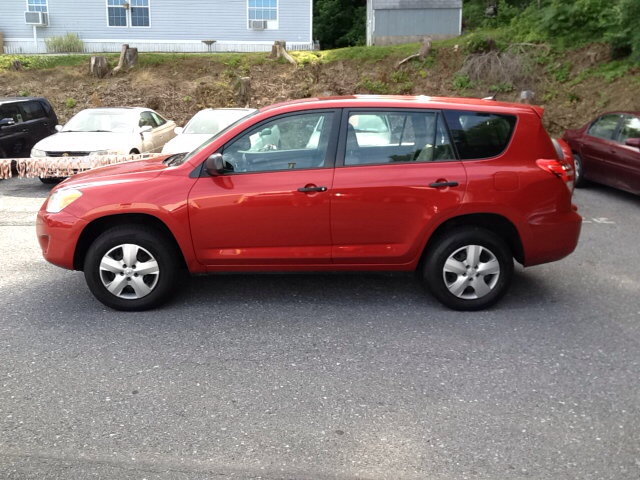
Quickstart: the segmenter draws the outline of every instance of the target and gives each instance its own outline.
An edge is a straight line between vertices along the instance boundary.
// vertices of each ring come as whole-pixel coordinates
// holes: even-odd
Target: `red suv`
[[[236,122],[190,153],[114,165],[77,175],[56,186],[37,216],[37,235],[46,260],[61,267],[83,271],[90,290],[104,304],[118,310],[142,310],[160,305],[176,290],[178,269],[185,268],[192,273],[276,271],[419,271],[434,296],[442,303],[457,310],[478,310],[492,305],[505,294],[512,280],[513,258],[526,267],[562,259],[576,248],[582,221],[571,201],[573,186],[573,161],[557,150],[541,123],[542,110],[534,106],[455,98],[354,96],[294,101],[267,107]]]

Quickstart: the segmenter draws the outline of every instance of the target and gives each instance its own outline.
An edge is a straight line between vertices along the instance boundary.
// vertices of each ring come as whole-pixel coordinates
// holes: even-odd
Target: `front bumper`
[[[59,213],[48,213],[42,208],[38,213],[36,223],[36,227],[37,237],[45,259],[49,262],[60,267],[72,270],[74,269],[74,257],[78,240],[87,222],[63,211]]]

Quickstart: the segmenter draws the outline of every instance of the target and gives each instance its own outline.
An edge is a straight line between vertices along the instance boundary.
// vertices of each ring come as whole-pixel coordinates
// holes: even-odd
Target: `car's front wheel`
[[[578,188],[584,187],[586,185],[586,181],[584,177],[584,169],[582,160],[579,154],[574,153],[575,177],[575,187]]]
[[[139,311],[154,308],[165,302],[174,293],[178,268],[175,249],[170,241],[158,232],[148,228],[136,226],[120,226],[106,231],[93,242],[85,258],[84,271],[88,287],[98,300],[112,309],[127,311]]]
[[[473,311],[487,308],[497,302],[508,291],[513,275],[513,260],[511,251],[502,238],[489,231],[474,227],[465,227],[444,234],[438,238],[428,251],[423,273],[427,285],[433,294],[442,304],[456,310],[465,311]]]

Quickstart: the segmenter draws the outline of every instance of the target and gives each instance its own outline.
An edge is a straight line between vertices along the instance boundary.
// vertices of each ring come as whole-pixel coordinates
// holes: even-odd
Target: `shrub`
[[[470,88],[475,88],[475,83],[470,79],[469,75],[457,73],[454,77],[453,84],[453,88],[458,91],[462,91],[463,92]]]
[[[84,46],[83,42],[76,33],[68,33],[63,36],[55,36],[45,39],[45,43],[48,53],[82,53],[84,50]]]
[[[70,109],[74,108],[77,104],[77,101],[73,98],[67,98],[66,102],[65,100],[65,105]]]

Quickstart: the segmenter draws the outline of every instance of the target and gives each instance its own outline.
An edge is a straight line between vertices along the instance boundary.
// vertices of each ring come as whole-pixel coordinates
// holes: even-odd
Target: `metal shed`
[[[461,35],[462,19],[462,0],[367,0],[367,45],[387,45],[416,42],[425,36],[430,36],[435,39],[449,38]]]

